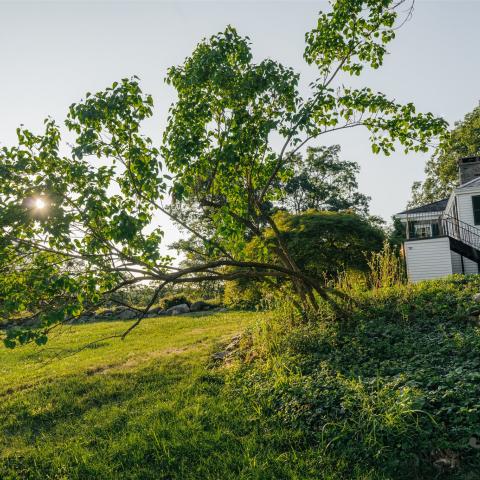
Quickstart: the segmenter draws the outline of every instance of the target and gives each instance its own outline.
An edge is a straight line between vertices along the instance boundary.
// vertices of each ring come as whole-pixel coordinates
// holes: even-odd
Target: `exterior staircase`
[[[443,214],[439,219],[438,223],[439,227],[439,236],[448,236],[451,250],[479,264],[480,264],[480,229],[478,229],[449,215]]]

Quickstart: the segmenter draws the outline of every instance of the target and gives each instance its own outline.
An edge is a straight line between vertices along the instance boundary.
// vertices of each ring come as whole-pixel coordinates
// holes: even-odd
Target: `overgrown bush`
[[[382,230],[365,218],[352,212],[340,212],[309,210],[300,214],[294,215],[284,211],[280,211],[275,214],[274,219],[291,255],[301,270],[322,281],[326,274],[327,278],[336,277],[337,272],[347,269],[363,271],[368,271],[368,265],[364,252],[376,252],[382,249],[384,234]],[[269,259],[267,250],[262,249],[257,239],[253,239],[247,247],[247,254],[251,252],[250,256],[265,260]],[[272,233],[267,229],[266,234],[267,241],[273,237]]]
[[[169,296],[166,296],[161,298],[158,304],[159,307],[164,310],[181,304],[187,304],[189,307],[191,303],[188,298],[182,295],[173,295]]]
[[[403,285],[407,282],[407,275],[404,260],[399,249],[386,240],[381,251],[376,251],[364,252],[364,256],[368,267],[367,271],[356,270],[352,269],[340,271],[335,277],[326,283],[333,288],[343,291],[350,295],[366,291],[372,288],[377,289]]]
[[[261,303],[262,295],[260,282],[251,281],[247,279],[240,279],[238,280],[226,282],[224,289],[223,302],[227,307],[238,309],[253,310]]]
[[[371,267],[369,254],[381,251],[384,240],[384,234],[380,228],[365,218],[352,212],[340,212],[309,210],[300,214],[293,215],[285,211],[279,211],[273,216],[291,255],[301,270],[322,283],[334,282],[346,271],[361,278]],[[249,309],[260,308],[266,305],[276,304],[279,297],[287,298],[292,296],[293,290],[285,291],[282,280],[270,280],[270,284],[254,280],[243,279],[227,283],[224,292],[224,302],[231,307]],[[273,249],[266,246],[257,238],[253,238],[245,247],[244,255],[247,259],[266,262],[277,261],[272,253]],[[267,228],[266,233],[266,243],[273,242],[273,233]]]

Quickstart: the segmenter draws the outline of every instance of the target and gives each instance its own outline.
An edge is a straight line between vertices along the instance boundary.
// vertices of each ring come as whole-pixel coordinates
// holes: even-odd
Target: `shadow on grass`
[[[248,423],[231,401],[222,400],[220,393],[224,383],[221,376],[200,369],[186,359],[176,358],[166,361],[153,363],[148,369],[105,375],[76,375],[37,388],[33,391],[17,393],[4,400],[0,406],[0,414],[4,420],[0,426],[1,437],[0,478],[60,478],[61,474],[68,478],[210,478],[218,478],[217,473],[224,472],[226,478],[232,478],[242,452],[236,438],[249,432]],[[218,452],[230,451],[226,458]]]

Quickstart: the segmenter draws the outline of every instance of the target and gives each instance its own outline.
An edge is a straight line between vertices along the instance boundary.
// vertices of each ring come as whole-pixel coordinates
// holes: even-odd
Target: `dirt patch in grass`
[[[133,369],[152,360],[172,355],[178,355],[190,351],[196,347],[199,342],[194,343],[196,344],[175,348],[170,348],[158,351],[152,351],[147,354],[137,355],[133,355],[123,362],[112,364],[95,366],[87,369],[86,371],[86,375],[108,374]]]

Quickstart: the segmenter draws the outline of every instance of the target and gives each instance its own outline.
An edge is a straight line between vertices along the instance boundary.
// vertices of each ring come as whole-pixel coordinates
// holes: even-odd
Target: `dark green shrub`
[[[337,279],[340,273],[347,270],[356,273],[369,271],[369,257],[365,254],[381,251],[384,240],[384,232],[364,217],[352,212],[339,212],[311,210],[294,215],[282,210],[275,214],[274,218],[291,255],[301,270],[321,282],[331,279]],[[275,299],[288,297],[291,293],[284,288],[285,282],[272,281],[268,284],[254,280],[243,279],[226,283],[224,294],[224,303],[234,308],[252,309],[269,304],[276,304]],[[258,238],[254,238],[246,245],[244,254],[247,259],[256,261],[279,262],[273,253],[273,233],[267,228],[265,246]]]
[[[260,282],[253,281],[246,279],[237,280],[226,282],[224,290],[223,303],[228,307],[238,309],[253,310],[261,304],[262,296]]]
[[[383,245],[384,237],[383,231],[365,218],[352,212],[340,212],[310,210],[294,216],[284,211],[278,211],[274,218],[290,253],[301,270],[322,281],[325,276],[329,278],[336,276],[339,271],[348,270],[368,271],[366,252],[380,251]],[[252,252],[257,254],[263,251],[258,247],[258,242],[255,238],[250,245]]]
[[[172,295],[170,296],[166,296],[161,299],[158,305],[161,308],[165,310],[166,309],[182,304],[187,304],[189,307],[191,303],[185,296],[181,295]]]

